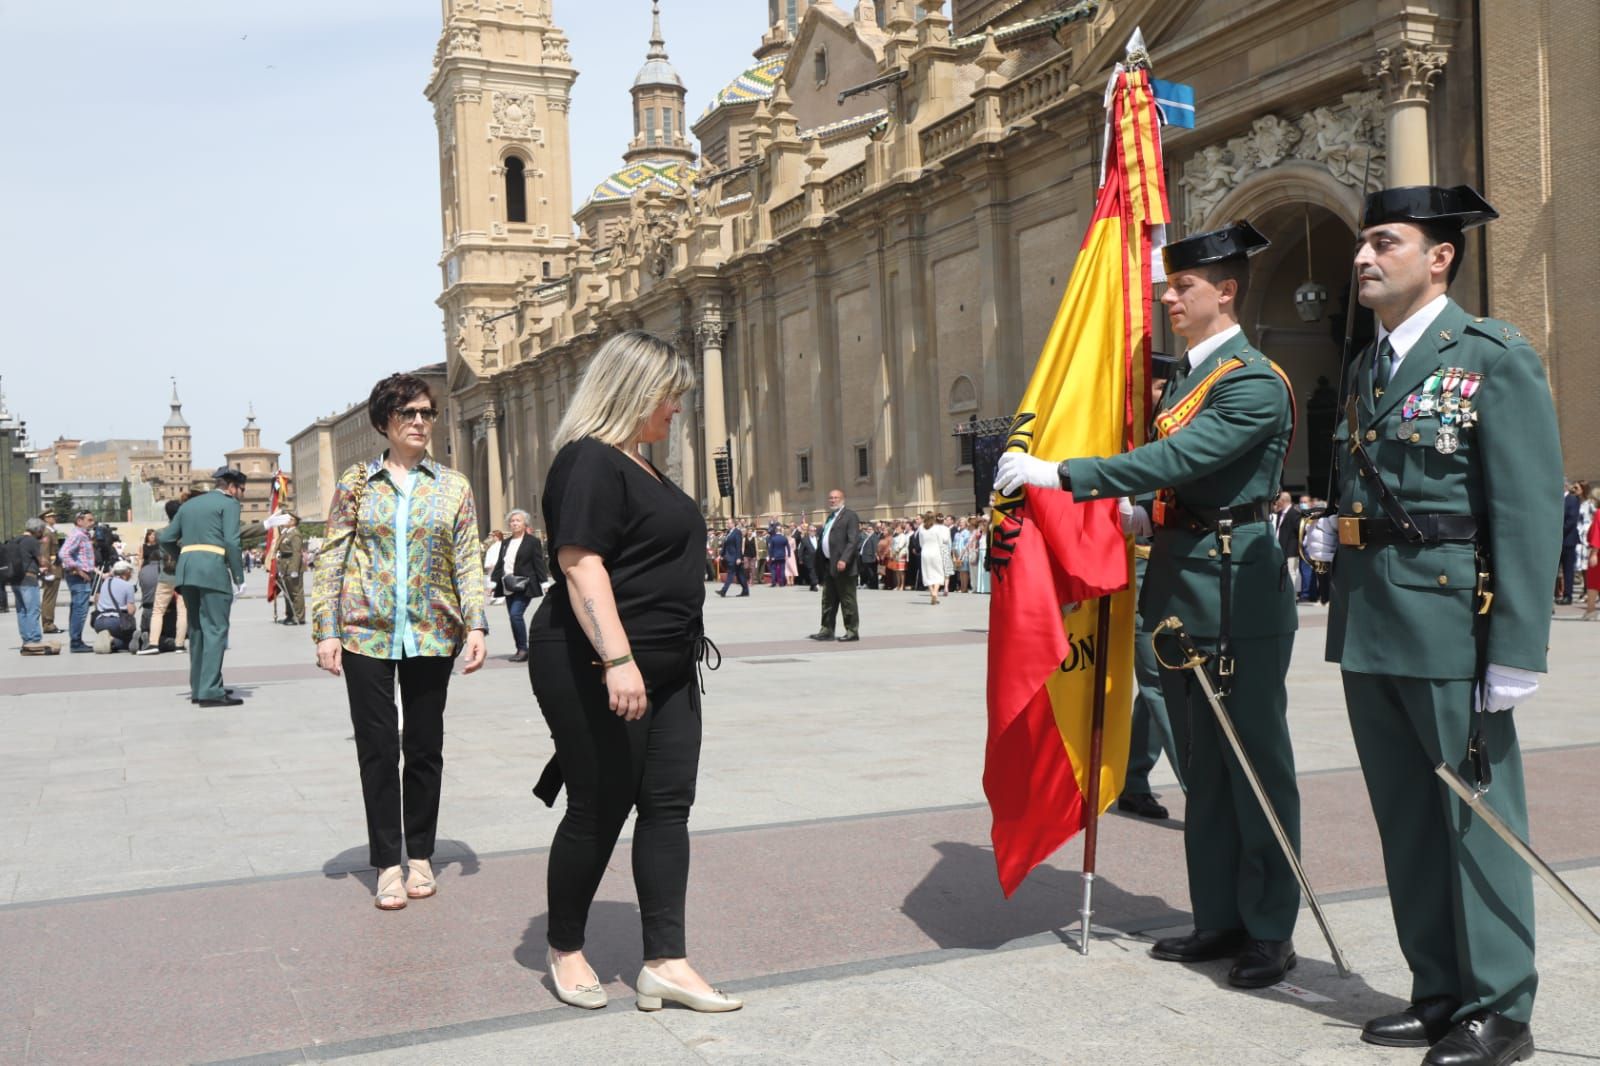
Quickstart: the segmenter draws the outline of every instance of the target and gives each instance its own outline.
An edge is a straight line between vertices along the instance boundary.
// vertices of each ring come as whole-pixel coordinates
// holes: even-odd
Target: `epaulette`
[[[1529,343],[1527,338],[1516,326],[1504,321],[1487,317],[1472,317],[1464,328],[1469,332],[1489,339],[1504,347],[1509,347],[1518,342]]]

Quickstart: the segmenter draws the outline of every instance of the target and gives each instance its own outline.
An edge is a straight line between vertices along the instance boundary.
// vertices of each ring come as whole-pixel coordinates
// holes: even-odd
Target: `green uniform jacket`
[[[1293,428],[1292,397],[1263,354],[1251,347],[1241,331],[1165,391],[1161,408],[1168,409],[1223,362],[1238,359],[1246,365],[1220,378],[1191,422],[1168,436],[1114,457],[1074,459],[1068,465],[1071,491],[1079,499],[1150,493],[1172,487],[1180,503],[1209,508],[1233,507],[1272,499],[1279,490],[1282,468]],[[1158,528],[1138,604],[1142,628],[1150,632],[1167,615],[1176,613],[1192,636],[1210,638],[1220,635],[1220,564],[1216,534],[1197,535],[1178,528]],[[1283,553],[1268,521],[1237,526],[1233,539],[1232,636],[1241,639],[1293,633],[1298,628],[1293,592],[1288,583]]]
[[[238,500],[217,489],[193,498],[181,506],[172,521],[157,536],[163,551],[176,554],[178,558],[174,584],[179,588],[188,587],[230,592],[244,581],[240,540],[240,522],[241,506]],[[204,551],[180,552],[181,548],[194,545],[210,545],[224,549],[225,554]]]
[[[275,551],[277,558],[277,573],[285,579],[298,578],[304,569],[304,543],[297,527],[293,527],[280,536],[275,545]]]
[[[1472,515],[1490,549],[1494,597],[1488,619],[1486,663],[1544,672],[1551,619],[1551,593],[1562,536],[1562,462],[1553,402],[1541,360],[1516,328],[1494,319],[1472,317],[1451,300],[1405,357],[1380,399],[1372,396],[1372,347],[1356,362],[1345,394],[1357,396],[1357,429],[1383,480],[1410,514]],[[1448,543],[1425,546],[1339,547],[1334,566],[1325,658],[1352,672],[1447,679],[1476,677],[1473,624],[1477,568],[1472,544]],[[1403,420],[1405,402],[1442,368],[1458,368],[1483,375],[1470,404],[1479,413],[1476,425],[1458,431],[1459,448],[1448,456],[1436,450],[1440,415]],[[1339,512],[1381,518],[1378,492],[1361,476],[1349,448],[1349,425],[1341,411],[1334,441]]]

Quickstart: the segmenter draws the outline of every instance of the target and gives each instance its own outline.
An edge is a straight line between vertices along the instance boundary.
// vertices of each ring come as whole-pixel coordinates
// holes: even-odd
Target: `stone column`
[[[709,513],[715,518],[724,517],[725,503],[719,491],[715,468],[715,453],[728,443],[723,378],[723,348],[726,326],[722,319],[720,307],[707,306],[696,328],[696,336],[701,352],[701,383],[704,441],[703,467]]]
[[[487,499],[484,503],[489,507],[489,528],[503,528],[506,510],[505,489],[503,478],[498,427],[498,418],[492,403],[481,414],[481,421],[484,431],[486,447],[487,479]]]
[[[1428,105],[1433,84],[1446,64],[1446,52],[1433,47],[1402,44],[1394,47],[1379,47],[1376,61],[1368,65],[1367,72],[1381,90],[1385,101],[1388,156],[1386,184],[1391,187],[1433,184]]]

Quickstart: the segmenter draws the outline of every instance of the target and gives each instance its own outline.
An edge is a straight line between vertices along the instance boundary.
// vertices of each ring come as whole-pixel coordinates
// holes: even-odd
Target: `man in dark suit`
[[[1290,585],[1295,591],[1298,602],[1300,592],[1301,560],[1300,528],[1303,511],[1294,504],[1290,493],[1284,491],[1279,494],[1273,505],[1272,523],[1284,554]]]
[[[1559,559],[1561,583],[1559,596],[1556,602],[1561,605],[1571,605],[1573,601],[1573,587],[1578,547],[1582,500],[1576,485],[1569,483],[1563,502],[1562,544]]]
[[[719,597],[725,597],[730,584],[736,579],[741,585],[741,597],[750,595],[748,580],[744,570],[744,535],[741,522],[735,519],[724,539],[721,551],[722,563],[725,569],[724,585],[716,592]]]
[[[814,566],[816,550],[814,532],[808,523],[803,522],[795,527],[797,570],[796,584],[805,583],[812,592],[817,590]]]
[[[818,535],[813,574],[822,581],[822,608],[821,629],[809,638],[821,641],[835,641],[834,629],[836,617],[842,607],[845,632],[838,640],[850,642],[859,640],[859,622],[857,606],[856,570],[861,540],[858,515],[844,506],[844,495],[841,489],[832,489],[828,495],[829,514]]]
[[[877,550],[880,534],[875,524],[867,524],[862,527],[862,534],[859,552],[859,569],[861,576],[861,586],[875,590],[879,588],[879,575],[877,561]]]

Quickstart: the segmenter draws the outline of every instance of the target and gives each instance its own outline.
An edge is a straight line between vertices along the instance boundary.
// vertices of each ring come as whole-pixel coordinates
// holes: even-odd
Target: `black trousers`
[[[370,864],[380,869],[401,864],[403,833],[405,858],[431,859],[435,847],[442,778],[443,716],[454,657],[418,657],[395,660],[366,657],[345,650],[342,659],[366,812]],[[404,729],[402,734],[395,697],[396,675],[404,707]],[[403,775],[399,764],[403,754]]]
[[[533,642],[528,663],[533,689],[551,733],[568,794],[567,807],[550,850],[547,879],[549,913],[548,944],[561,952],[582,949],[589,910],[629,812],[638,809],[632,844],[632,867],[641,916],[644,959],[686,957],[684,915],[690,854],[687,821],[695,794],[701,738],[701,708],[692,648],[663,651],[632,650],[646,680],[649,708],[641,719],[629,723],[611,711],[601,669],[593,665],[594,651],[585,640]]]

